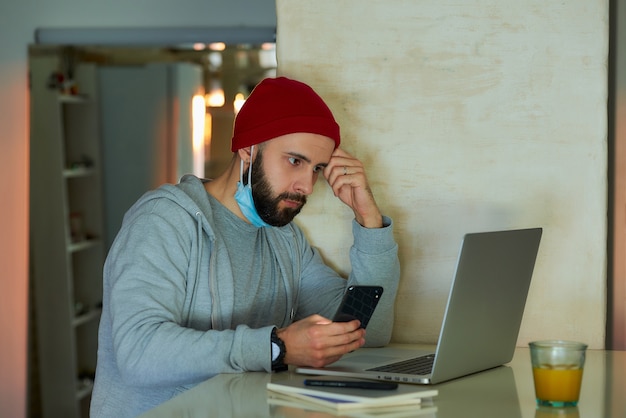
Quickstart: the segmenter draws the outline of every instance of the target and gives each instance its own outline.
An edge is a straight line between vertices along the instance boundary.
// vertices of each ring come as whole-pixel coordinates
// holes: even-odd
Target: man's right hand
[[[286,347],[285,363],[298,366],[323,367],[337,361],[345,354],[360,348],[365,342],[365,330],[360,328],[360,323],[357,319],[349,322],[334,322],[319,315],[313,315],[293,323],[287,327],[277,330],[278,337],[282,339]]]

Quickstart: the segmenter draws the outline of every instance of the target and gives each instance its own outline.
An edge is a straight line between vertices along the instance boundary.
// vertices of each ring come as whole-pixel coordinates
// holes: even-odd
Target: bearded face
[[[263,151],[259,149],[257,156],[252,167],[252,194],[256,210],[263,221],[270,225],[278,227],[286,225],[293,220],[295,216],[299,213],[306,202],[306,196],[302,194],[285,192],[276,195],[268,181],[263,165]],[[281,202],[288,200],[294,202],[298,202],[301,204],[296,207],[281,207]]]

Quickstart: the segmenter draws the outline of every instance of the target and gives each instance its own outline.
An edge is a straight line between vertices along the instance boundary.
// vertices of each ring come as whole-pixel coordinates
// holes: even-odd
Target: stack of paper
[[[279,405],[307,409],[315,409],[328,412],[340,412],[344,413],[359,412],[358,416],[404,416],[419,415],[435,411],[431,399],[438,394],[437,390],[414,385],[399,384],[397,389],[387,390],[308,386],[304,384],[305,378],[297,375],[284,380],[269,382],[266,387],[269,391],[268,402],[272,405]],[[337,380],[330,377],[316,377],[317,380]],[[342,381],[349,381],[360,382],[357,379],[341,378]]]

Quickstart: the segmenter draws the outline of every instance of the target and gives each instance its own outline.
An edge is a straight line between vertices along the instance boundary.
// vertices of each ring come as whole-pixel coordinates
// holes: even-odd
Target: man
[[[349,284],[381,285],[386,290],[367,329],[367,345],[384,345],[390,341],[393,307],[399,279],[399,262],[390,219],[382,216],[369,187],[362,163],[340,148],[340,129],[324,101],[308,85],[283,77],[262,81],[253,91],[236,118],[232,140],[233,159],[227,171],[210,182],[186,175],[177,185],[165,185],[143,196],[128,212],[105,263],[103,310],[99,333],[98,363],[91,408],[92,417],[113,417],[136,416],[215,374],[251,371],[280,371],[290,364],[323,367],[365,344],[366,334],[357,321],[335,323],[330,320]],[[337,198],[354,211],[353,231],[354,244],[350,251],[352,270],[347,281],[323,263],[319,254],[307,241],[301,229],[291,221],[301,210],[319,175],[325,177]]]

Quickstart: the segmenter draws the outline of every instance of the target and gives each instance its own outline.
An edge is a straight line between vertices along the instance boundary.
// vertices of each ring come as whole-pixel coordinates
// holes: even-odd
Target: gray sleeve
[[[366,229],[353,220],[354,243],[350,250],[351,271],[347,281],[339,276],[336,272],[324,263],[318,251],[304,241],[303,267],[297,320],[298,319],[317,313],[328,318],[332,317],[340,302],[348,285],[381,285],[385,290],[367,329],[366,346],[384,346],[390,341],[394,316],[394,306],[400,275],[400,266],[398,256],[398,246],[393,236],[393,224],[391,218],[383,217],[384,224],[382,228]]]

